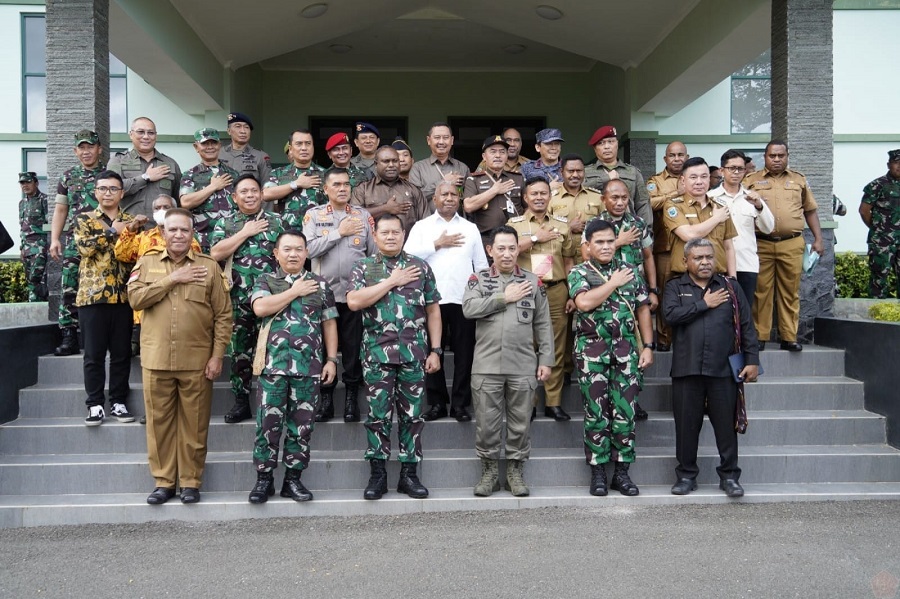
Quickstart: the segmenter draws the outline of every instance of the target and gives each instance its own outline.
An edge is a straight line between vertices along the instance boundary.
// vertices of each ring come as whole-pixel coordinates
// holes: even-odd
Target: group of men
[[[648,416],[637,403],[644,369],[674,342],[673,371],[679,480],[672,493],[690,492],[696,472],[696,446],[705,405],[716,403],[722,487],[731,496],[740,496],[736,435],[725,414],[733,415],[738,388],[724,355],[708,349],[728,346],[745,356],[740,380],[755,381],[758,350],[770,336],[774,289],[778,291],[778,325],[782,349],[800,351],[796,338],[803,223],[815,234],[814,250],[823,252],[815,202],[803,176],[787,168],[787,145],[775,140],[766,147],[766,169],[746,176],[747,156],[732,150],[722,156],[723,185],[710,193],[710,168],[677,141],[666,147],[665,169],[645,182],[637,168],[619,160],[616,128],[602,126],[588,139],[595,161],[562,152],[563,134],[555,128],[538,131],[535,161],[521,157],[522,135],[513,127],[486,139],[475,172],[451,156],[454,138],[447,123],[435,123],[425,136],[432,155],[414,162],[405,140],[382,146],[377,128],[365,122],[354,125],[355,157],[348,133],[336,132],[324,146],[333,164],[328,170],[315,163],[313,135],[298,128],[284,145],[289,164],[272,170],[269,157],[249,145],[253,125],[248,116],[234,112],[227,117],[231,143],[223,146],[215,128],[200,129],[194,136],[200,163],[185,172],[156,148],[156,125],[142,116],[131,124],[132,149],[101,165],[99,137],[86,129],[74,135],[78,165],[60,177],[52,223],[50,256],[64,261],[58,356],[79,352],[78,327],[83,337],[88,425],[100,425],[106,417],[103,362],[110,353],[109,412],[120,421],[134,421],[127,405],[131,331],[139,329],[149,460],[156,487],[147,502],[165,503],[180,484],[183,503],[199,502],[211,400],[211,384],[229,355],[234,406],[224,416],[226,424],[256,418],[254,504],[271,497],[283,430],[285,475],[281,495],[301,502],[313,498],[301,481],[315,423],[333,419],[339,350],[341,355],[345,422],[359,421],[362,389],[370,478],[363,497],[378,500],[386,491],[393,413],[397,413],[401,473],[397,490],[420,499],[429,493],[418,477],[424,422],[449,416],[466,423],[475,409],[476,449],[483,471],[474,494],[487,496],[500,487],[501,440],[505,428],[506,486],[515,495],[528,495],[523,469],[530,452],[530,423],[536,416],[538,382],[544,382],[544,416],[560,422],[571,419],[560,404],[566,379],[574,375],[584,402],[584,447],[594,495],[607,494],[606,462],[615,462],[611,488],[627,495],[639,494],[628,470],[635,457],[635,419]],[[449,388],[442,370],[444,348],[454,351],[454,376]],[[657,311],[656,339],[650,314]],[[259,376],[251,402],[252,376]]]

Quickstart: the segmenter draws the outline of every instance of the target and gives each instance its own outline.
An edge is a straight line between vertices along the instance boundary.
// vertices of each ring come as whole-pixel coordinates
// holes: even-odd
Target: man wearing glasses
[[[145,215],[149,220],[152,216],[152,203],[160,195],[168,195],[178,200],[179,196],[179,184],[182,177],[182,173],[176,161],[170,157],[156,150],[157,134],[156,126],[148,117],[138,117],[132,121],[129,135],[134,147],[129,151],[117,153],[109,162],[108,169],[122,176],[124,184],[124,196],[121,203],[123,210],[133,215]]]

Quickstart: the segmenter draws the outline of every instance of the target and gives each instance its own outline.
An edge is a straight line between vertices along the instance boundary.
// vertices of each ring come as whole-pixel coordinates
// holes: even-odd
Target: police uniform
[[[595,189],[602,192],[607,182],[611,180],[609,175],[610,171],[615,171],[618,179],[622,181],[627,186],[630,198],[630,210],[648,224],[653,224],[653,213],[650,202],[650,196],[642,174],[635,166],[619,160],[613,168],[609,168],[598,160],[593,163],[585,166],[584,186]]]
[[[293,191],[288,195],[274,202],[275,211],[284,214],[291,214],[301,223],[308,209],[324,204],[328,200],[320,186],[306,189],[300,188]],[[306,175],[323,177],[325,169],[315,163],[311,163],[307,168],[301,168],[292,163],[273,170],[264,184],[264,188],[270,188],[293,183],[299,176]]]
[[[43,228],[48,221],[48,196],[37,189],[35,194],[31,196],[23,196],[19,203],[19,212],[21,251],[21,256],[25,270],[29,302],[47,301],[47,288],[45,280],[45,270],[47,258],[47,236]],[[28,173],[29,177],[25,180],[20,176],[20,182],[34,181],[37,185],[37,179],[34,173]]]
[[[190,209],[193,215],[194,230],[199,240],[203,252],[208,254],[210,247],[209,238],[216,221],[236,211],[237,207],[233,199],[233,184],[214,192],[202,203]],[[214,176],[231,176],[233,183],[240,176],[237,171],[222,162],[216,165],[198,164],[187,171],[181,179],[179,191],[180,196],[199,191],[207,187]]]
[[[894,179],[888,173],[870,182],[864,189],[861,203],[871,206],[871,225],[867,235],[868,253],[868,260],[870,271],[869,287],[871,298],[886,298],[891,295],[888,280],[892,271],[896,279],[896,294],[900,298],[900,180]],[[888,157],[900,159],[900,151],[891,151]]]
[[[220,161],[241,175],[248,174],[252,174],[258,181],[263,182],[267,181],[271,170],[271,162],[268,154],[247,144],[240,150],[234,149],[232,142],[221,147],[219,155]]]
[[[109,170],[116,172],[123,178],[124,190],[125,194],[121,202],[121,206],[123,210],[135,216],[141,214],[146,216],[152,221],[152,203],[161,195],[169,195],[177,201],[179,196],[179,184],[182,178],[182,173],[176,161],[170,157],[155,150],[150,162],[146,160],[134,149],[126,151],[117,153],[110,161],[108,166]],[[170,172],[163,178],[154,182],[143,177],[148,168],[166,165],[170,168]]]
[[[684,261],[684,248],[686,242],[676,235],[675,229],[681,226],[695,225],[706,221],[713,217],[713,210],[716,205],[721,205],[717,201],[707,198],[707,203],[705,207],[701,207],[699,201],[688,195],[684,195],[666,202],[664,210],[664,223],[669,239],[671,250],[671,270],[673,275],[683,273],[687,270]],[[724,221],[719,223],[706,237],[712,244],[715,254],[715,270],[719,273],[727,273],[727,267],[725,241],[738,236],[731,217]]]
[[[463,195],[463,200],[486,192],[497,182],[513,181],[514,186],[508,193],[496,196],[486,203],[482,208],[467,214],[468,218],[475,223],[482,237],[482,243],[486,245],[491,232],[498,226],[506,224],[509,218],[521,215],[525,210],[522,200],[523,179],[519,174],[504,170],[496,179],[490,172],[480,169],[466,178]]]
[[[749,190],[756,191],[764,199],[775,218],[775,226],[770,236],[757,232],[757,248],[760,264],[760,268],[753,308],[753,317],[760,342],[768,341],[771,334],[774,302],[778,311],[778,332],[782,342],[796,342],[799,321],[800,303],[799,292],[805,243],[802,233],[806,225],[804,213],[817,210],[817,204],[803,174],[787,168],[777,176],[764,168],[747,176],[742,183]],[[777,304],[774,298],[776,287],[778,291]]]
[[[141,362],[144,386],[144,400],[147,419],[147,443],[149,467],[158,487],[173,489],[177,484],[184,488],[197,488],[201,486],[207,451],[207,435],[210,417],[213,382],[205,376],[205,369],[210,358],[224,358],[232,327],[231,302],[226,281],[217,263],[210,257],[191,250],[176,264],[165,250],[141,256],[131,275],[128,285],[129,299],[135,309],[144,310],[141,334]],[[175,283],[169,278],[173,271],[184,266],[205,266],[208,271],[203,282]]]
[[[561,164],[558,160],[554,165],[545,165],[540,158],[522,164],[521,171],[522,176],[525,181],[535,177],[540,177],[549,182],[556,180],[561,180]]]
[[[672,276],[671,243],[670,238],[664,223],[663,210],[667,201],[679,197],[678,187],[680,176],[671,174],[667,169],[663,170],[650,178],[647,184],[651,207],[653,212],[652,221],[652,229],[654,242],[653,251],[657,277],[657,286],[664,295],[666,283]],[[671,329],[665,321],[663,310],[657,310],[656,317],[657,343],[667,347],[671,346]],[[659,300],[660,305],[664,302],[661,294]]]

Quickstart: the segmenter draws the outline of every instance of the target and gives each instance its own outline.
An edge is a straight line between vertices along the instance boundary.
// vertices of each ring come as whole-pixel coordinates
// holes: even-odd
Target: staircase
[[[475,498],[471,492],[481,470],[474,453],[474,424],[445,419],[427,424],[423,435],[425,452],[419,475],[432,494],[427,500],[414,500],[395,492],[399,466],[395,460],[389,464],[391,491],[380,501],[362,500],[369,469],[363,458],[365,431],[362,423],[318,423],[312,437],[312,461],[302,480],[315,494],[315,501],[301,504],[275,496],[266,505],[249,505],[246,497],[255,479],[251,456],[255,425],[252,421],[226,426],[221,417],[233,404],[226,377],[216,380],[202,503],[185,507],[176,499],[163,506],[148,506],[144,500],[153,487],[146,460],[145,428],[137,423],[123,424],[108,420],[100,427],[86,428],[81,356],[39,358],[39,383],[20,392],[20,419],[0,427],[0,527],[93,523],[126,523],[165,520],[203,521],[302,516],[392,515],[415,512],[529,508],[561,505],[589,507],[687,503],[719,503],[730,501],[718,490],[715,469],[718,460],[711,428],[706,423],[701,437],[699,490],[686,497],[671,496],[668,489],[674,481],[674,430],[668,374],[671,354],[662,353],[648,372],[640,402],[650,413],[649,420],[637,423],[637,461],[630,471],[642,494],[630,499],[613,492],[606,498],[591,497],[587,490],[590,475],[582,450],[582,408],[577,386],[565,387],[563,406],[574,418],[562,424],[539,416],[532,425],[532,454],[525,471],[532,496],[517,499],[504,490],[488,498]],[[750,427],[739,439],[745,502],[900,498],[900,452],[886,444],[885,418],[863,409],[864,383],[844,377],[844,351],[807,345],[801,354],[769,349],[761,354],[765,374],[759,383],[746,386]],[[140,366],[133,360],[129,407],[137,416],[143,413]],[[336,413],[342,413],[343,388],[336,392]],[[278,468],[275,484],[280,485],[283,468]],[[446,367],[452,372],[452,355],[447,356]]]

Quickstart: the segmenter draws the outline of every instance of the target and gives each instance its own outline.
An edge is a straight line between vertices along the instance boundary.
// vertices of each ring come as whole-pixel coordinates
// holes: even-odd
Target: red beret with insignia
[[[603,126],[597,129],[592,136],[589,141],[590,147],[595,145],[604,139],[611,137],[617,137],[616,129],[612,126],[606,125],[608,126]]]
[[[345,132],[340,132],[332,135],[327,141],[325,147],[326,152],[332,149],[337,146],[345,144],[349,145],[350,141],[348,136]]]

